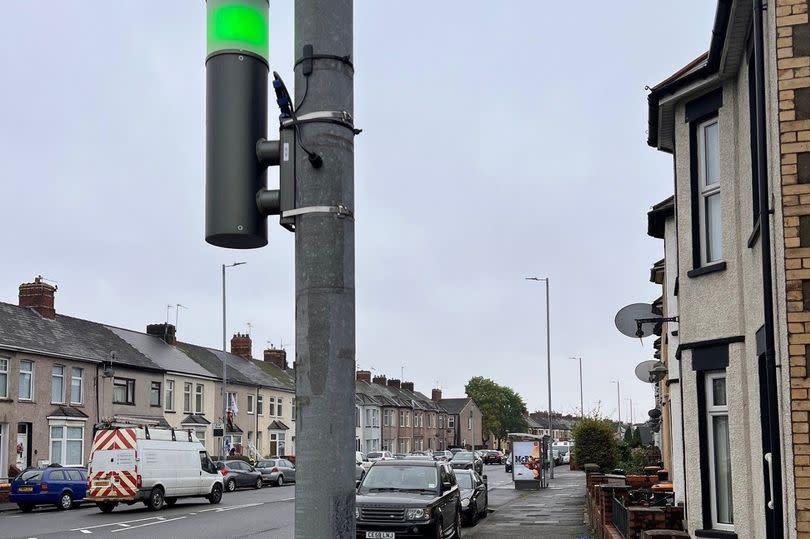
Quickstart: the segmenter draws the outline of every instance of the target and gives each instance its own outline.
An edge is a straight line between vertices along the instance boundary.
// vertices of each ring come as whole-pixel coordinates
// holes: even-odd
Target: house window
[[[379,410],[375,409],[373,411],[373,426],[375,427],[379,427],[379,419],[380,421],[379,414],[380,414]]]
[[[197,414],[204,415],[204,388],[203,384],[196,384],[195,395],[195,413]]]
[[[447,419],[447,427],[450,428],[455,428],[455,417],[453,416],[448,416]]]
[[[441,429],[445,428],[444,427],[444,422],[445,416],[441,414],[438,417],[438,427]]]
[[[192,383],[188,382],[184,383],[183,408],[183,412],[189,414],[192,412]]]
[[[261,395],[257,395],[257,405],[256,407],[257,415],[263,415],[263,396]],[[260,438],[258,436],[261,433],[257,433],[257,441],[258,442]]]
[[[355,413],[355,424],[356,428],[359,428],[360,426],[360,409],[357,407],[356,406]]]
[[[395,415],[394,410],[388,409],[383,410],[383,416],[384,426],[396,426]]]
[[[164,399],[165,401],[165,411],[174,411],[174,380],[166,380],[165,395]]]
[[[279,417],[283,416],[283,412],[282,407],[283,400],[280,396],[277,400],[277,408],[276,412]]]
[[[150,406],[156,407],[160,407],[161,391],[161,383],[156,381],[152,381],[150,389]]]
[[[50,426],[50,457],[51,463],[57,463],[65,466],[78,465],[82,465],[83,445],[83,427],[77,426]]]
[[[699,200],[699,228],[702,263],[707,264],[722,260],[723,256],[719,161],[719,126],[717,117],[697,125],[697,144]]]
[[[291,418],[294,422],[296,418],[296,399],[292,397],[291,402],[291,410],[292,414]]]
[[[54,403],[60,404],[64,402],[64,387],[65,367],[62,365],[54,365],[52,368],[52,393],[51,402]]]
[[[269,397],[268,402],[268,415],[270,416],[274,416],[276,415],[275,410],[275,397]]]
[[[372,417],[372,411],[371,409],[367,409],[365,410],[366,416],[366,421],[365,426],[369,427],[372,426],[373,422]]]
[[[118,378],[114,378],[113,383],[113,404],[121,404],[134,405],[135,401],[134,397],[135,391],[135,381],[132,379]]]
[[[234,412],[234,416],[238,411],[238,403],[237,394],[234,392],[228,392],[228,408]]]
[[[195,433],[198,440],[205,448],[206,442],[206,431],[204,430],[196,430]]]
[[[31,401],[33,398],[32,392],[33,388],[33,376],[34,362],[27,360],[20,360],[19,381],[19,399],[22,400]]]
[[[707,436],[709,457],[710,495],[713,528],[733,531],[733,502],[729,432],[728,408],[726,390],[726,376],[724,372],[706,374],[705,383],[705,391]]]
[[[70,404],[82,404],[83,400],[83,368],[72,368],[71,375]]]
[[[9,360],[6,358],[0,358],[0,398],[4,399],[8,398],[8,374]]]
[[[254,414],[254,395],[248,395],[247,398],[247,413],[250,414]]]
[[[262,447],[262,433],[261,431],[257,431],[256,436],[256,449],[259,454],[261,454],[263,448]]]
[[[754,68],[753,47],[748,56],[748,89],[749,111],[749,127],[750,149],[751,155],[752,203],[753,223],[756,223],[760,217],[760,209],[759,186],[758,182],[759,174],[759,162],[756,125],[757,124],[755,70]],[[767,156],[765,155],[765,160],[767,163]]]
[[[468,430],[472,430],[473,420],[472,416],[469,416],[468,419]]]
[[[270,432],[270,436],[269,440],[270,446],[270,457],[279,456],[285,456],[285,432]]]

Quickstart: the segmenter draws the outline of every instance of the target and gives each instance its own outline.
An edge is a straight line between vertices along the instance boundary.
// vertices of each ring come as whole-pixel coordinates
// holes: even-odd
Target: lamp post
[[[222,422],[223,420],[223,453],[224,451],[224,445],[227,429],[227,413],[229,406],[227,388],[227,361],[226,338],[226,268],[233,267],[246,264],[246,262],[237,262],[228,265],[222,264],[222,338],[223,362],[222,381],[223,411]],[[223,458],[227,458],[226,454]]]
[[[582,371],[582,357],[571,357],[570,359],[578,360],[579,364],[579,375],[580,397],[580,404],[581,418],[584,418],[584,403],[583,394]]]
[[[546,296],[547,348],[547,364],[548,386],[548,423],[549,435],[553,443],[552,414],[551,381],[550,339],[550,316],[549,283],[549,278],[526,277],[525,280],[538,281],[544,281],[546,286]],[[550,478],[554,479],[554,467],[553,464],[550,468]],[[551,450],[549,447],[549,459],[550,461]]]
[[[619,426],[621,429],[621,404],[620,385],[620,381],[614,380],[610,383],[615,383],[617,386],[617,396],[618,414],[618,418]]]

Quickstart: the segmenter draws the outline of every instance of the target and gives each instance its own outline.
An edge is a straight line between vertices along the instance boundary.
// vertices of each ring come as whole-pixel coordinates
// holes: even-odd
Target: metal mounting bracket
[[[316,111],[300,115],[296,115],[295,119],[290,118],[286,119],[281,122],[281,127],[288,127],[310,123],[329,123],[339,125],[350,129],[355,135],[359,134],[363,131],[354,127],[352,115],[345,111]]]
[[[284,217],[292,217],[297,215],[301,215],[317,213],[334,213],[339,218],[347,218],[354,219],[354,212],[342,204],[335,206],[313,206],[284,211],[282,215]]]

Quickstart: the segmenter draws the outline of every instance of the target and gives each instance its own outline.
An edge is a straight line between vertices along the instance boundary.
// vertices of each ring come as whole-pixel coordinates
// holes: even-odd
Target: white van
[[[205,497],[213,504],[220,503],[223,490],[223,478],[209,457],[204,447],[192,432],[144,426],[136,427],[113,427],[99,429],[95,434],[88,473],[87,501],[95,502],[102,512],[109,513],[120,503],[133,504],[140,501],[156,512],[165,504],[171,506],[181,497]]]

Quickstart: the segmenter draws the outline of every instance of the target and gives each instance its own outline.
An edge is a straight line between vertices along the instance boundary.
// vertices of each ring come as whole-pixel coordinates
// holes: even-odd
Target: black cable
[[[349,66],[353,71],[354,69],[353,64],[349,55],[343,56],[328,54],[315,54],[303,57],[297,60],[294,65],[294,69],[300,64],[305,61],[312,60],[325,59],[338,61],[343,63]]]
[[[301,107],[304,103],[308,94],[309,82],[308,84],[309,78],[309,76],[305,76],[305,89],[301,102],[296,106],[293,108],[296,110]]]

